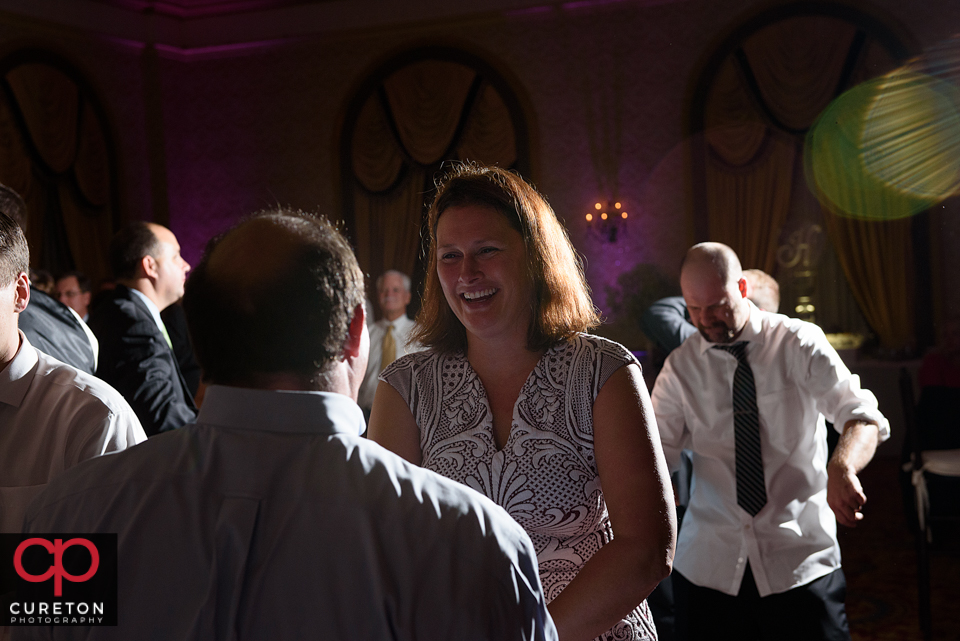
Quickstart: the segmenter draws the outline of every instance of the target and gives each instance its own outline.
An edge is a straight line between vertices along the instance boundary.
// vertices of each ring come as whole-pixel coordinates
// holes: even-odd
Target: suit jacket
[[[97,375],[118,390],[133,408],[148,436],[180,427],[195,420],[197,411],[187,386],[180,372],[176,358],[146,305],[127,287],[118,285],[115,291],[91,312],[89,324],[100,342],[100,354]]]
[[[695,326],[691,324],[689,316],[684,299],[680,295],[661,299],[653,303],[641,316],[640,325],[643,332],[667,355],[679,346],[691,335],[697,333]]]
[[[201,379],[201,369],[197,361],[189,334],[184,310],[180,303],[174,303],[161,311],[161,318],[167,330],[179,368],[192,398],[196,397]]]
[[[20,314],[18,325],[33,346],[42,352],[91,375],[95,373],[95,357],[91,343],[76,317],[66,306],[40,290],[31,288],[31,297],[27,308]]]

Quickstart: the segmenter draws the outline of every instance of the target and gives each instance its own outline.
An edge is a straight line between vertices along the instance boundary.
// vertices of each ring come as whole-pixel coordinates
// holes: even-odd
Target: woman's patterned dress
[[[498,451],[494,440],[492,415],[483,385],[463,353],[445,354],[429,351],[406,355],[384,370],[380,378],[396,389],[407,403],[420,429],[422,466],[467,485],[497,502],[529,533],[538,555],[540,577],[548,602],[556,597],[600,547],[614,538],[594,458],[592,409],[598,392],[611,375],[622,366],[637,361],[622,345],[595,336],[583,334],[547,350],[525,382],[514,408],[510,435],[503,449]],[[599,639],[649,640],[658,638],[648,606],[645,602]]]

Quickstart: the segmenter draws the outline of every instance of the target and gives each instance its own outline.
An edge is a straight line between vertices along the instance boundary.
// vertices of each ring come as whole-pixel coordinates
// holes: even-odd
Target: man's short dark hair
[[[91,291],[92,287],[91,279],[85,274],[79,271],[69,271],[59,275],[57,281],[67,278],[72,277],[76,278],[80,292],[83,293],[87,293]]]
[[[0,184],[0,210],[12,219],[20,228],[25,233],[27,226],[27,218],[28,212],[25,202],[17,192],[3,184]]]
[[[260,376],[280,373],[293,374],[312,384],[320,382],[324,374],[342,354],[354,310],[365,301],[363,277],[350,244],[326,219],[296,211],[278,209],[257,213],[208,243],[202,259],[187,281],[183,303],[190,333],[206,382],[247,387]],[[224,283],[221,271],[211,275],[210,261],[223,241],[243,226],[261,218],[294,236],[295,247],[275,277],[263,279],[269,284],[243,288],[243,296],[238,296],[238,283]]]
[[[29,250],[27,242],[22,230],[15,220],[4,211],[0,210],[0,286],[6,286],[15,281],[19,274],[28,272],[29,267]]]
[[[147,223],[140,221],[133,221],[122,227],[113,237],[109,246],[109,259],[113,276],[118,279],[131,279],[137,277],[141,259],[146,256],[157,256],[161,249],[160,242]]]

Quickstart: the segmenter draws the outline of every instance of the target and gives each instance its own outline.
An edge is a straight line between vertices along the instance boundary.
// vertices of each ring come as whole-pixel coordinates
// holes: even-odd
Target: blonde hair
[[[422,304],[412,338],[429,347],[448,352],[466,349],[466,331],[450,308],[443,293],[437,272],[437,227],[440,216],[451,207],[480,206],[489,208],[503,215],[512,227],[521,234],[526,252],[528,273],[533,284],[532,319],[528,332],[527,347],[532,350],[543,349],[600,325],[599,315],[591,300],[582,265],[565,230],[546,201],[534,188],[513,172],[472,162],[456,163],[437,183],[437,192],[428,213],[429,249]]]

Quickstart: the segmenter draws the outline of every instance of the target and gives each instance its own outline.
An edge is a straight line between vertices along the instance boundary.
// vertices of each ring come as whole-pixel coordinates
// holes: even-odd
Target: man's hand
[[[835,514],[838,522],[848,527],[856,527],[857,522],[865,518],[861,510],[868,499],[853,468],[843,466],[833,459],[828,466],[827,502]]]
[[[849,527],[856,527],[857,522],[865,518],[861,510],[867,499],[857,474],[871,459],[877,447],[879,436],[877,425],[854,420],[850,420],[845,425],[837,446],[827,468],[828,474],[827,501],[840,523]]]

